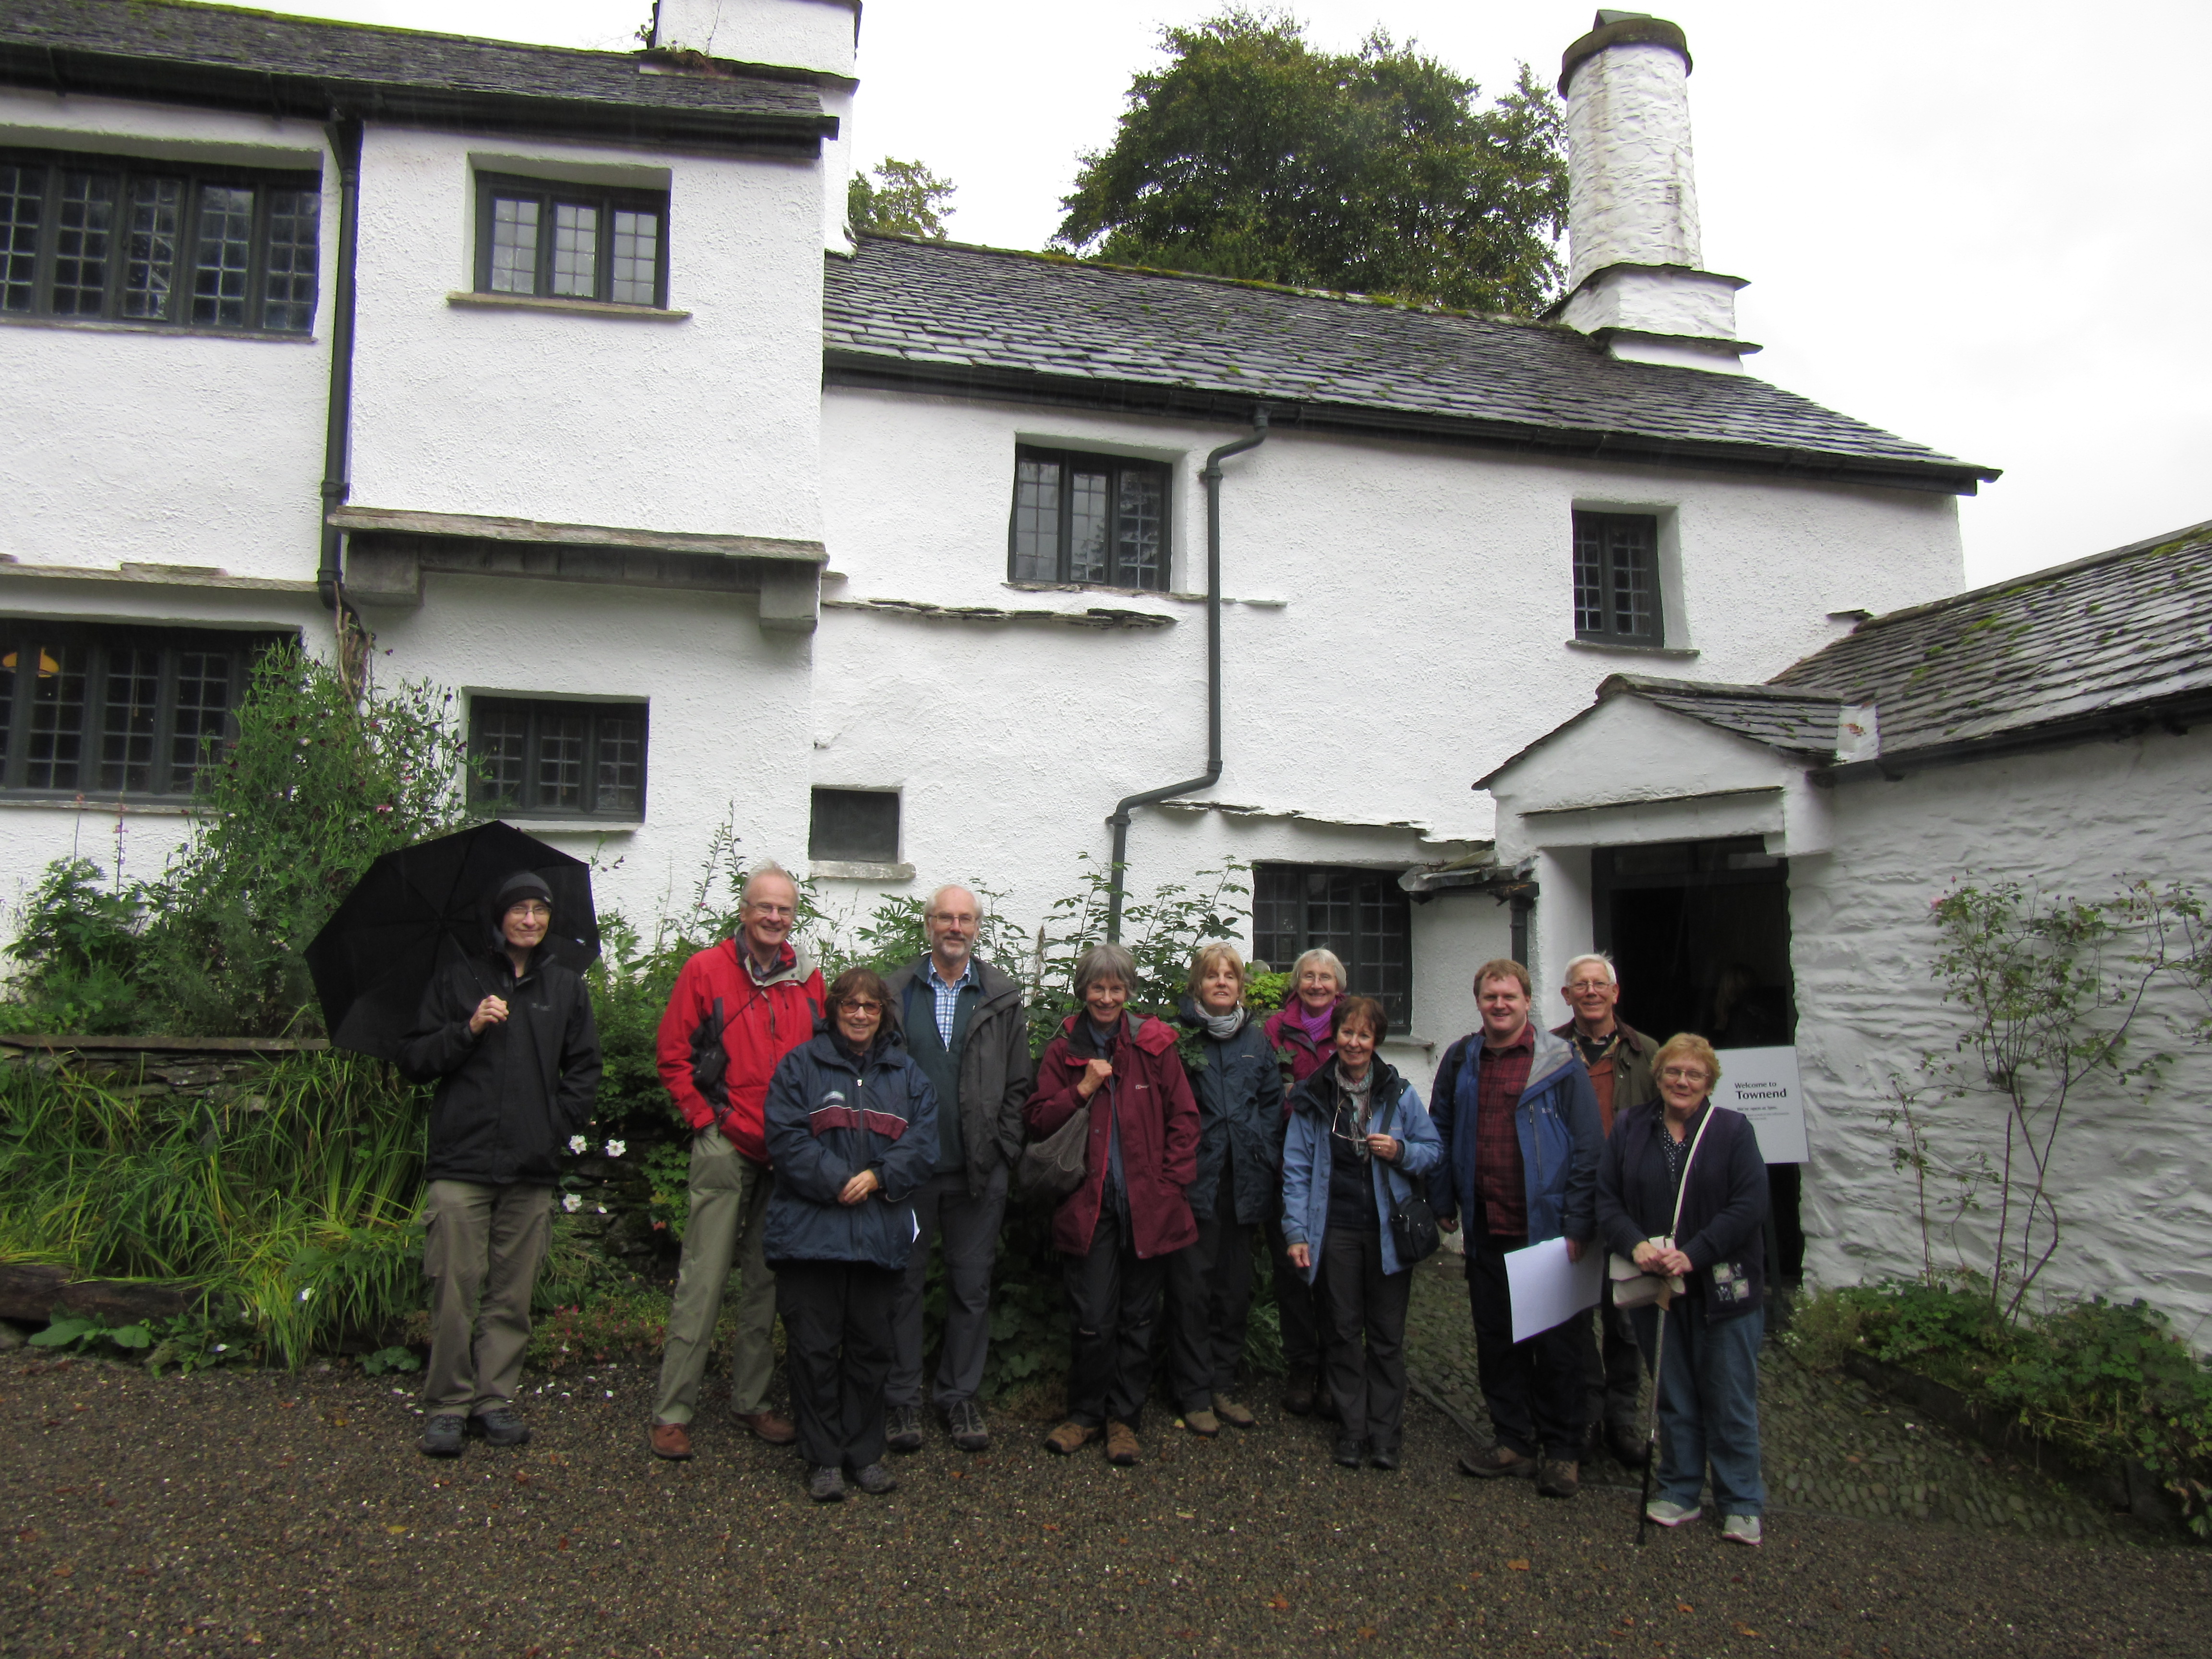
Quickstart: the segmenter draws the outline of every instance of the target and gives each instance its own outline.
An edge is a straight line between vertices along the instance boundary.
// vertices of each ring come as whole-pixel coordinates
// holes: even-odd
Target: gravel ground
[[[432,1464],[410,1448],[417,1420],[404,1394],[352,1370],[155,1379],[118,1364],[0,1360],[0,1653],[599,1656],[1417,1653],[1503,1650],[1541,1655],[2203,1655],[2212,1555],[2185,1548],[1972,1532],[1945,1525],[1777,1514],[1761,1552],[1725,1546],[1704,1525],[1632,1547],[1633,1493],[1595,1487],[1571,1504],[1541,1501],[1526,1484],[1477,1485],[1453,1470],[1465,1437],[1441,1412],[1416,1401],[1401,1474],[1334,1469],[1322,1427],[1263,1409],[1260,1428],[1203,1443],[1153,1418],[1142,1467],[1114,1470],[1094,1453],[1058,1461],[1036,1446],[1045,1424],[1001,1418],[999,1449],[967,1458],[934,1437],[889,1498],[816,1507],[799,1494],[795,1456],[755,1443],[710,1411],[690,1465],[657,1464],[642,1444],[651,1376],[641,1365],[609,1366],[531,1395],[532,1446]]]

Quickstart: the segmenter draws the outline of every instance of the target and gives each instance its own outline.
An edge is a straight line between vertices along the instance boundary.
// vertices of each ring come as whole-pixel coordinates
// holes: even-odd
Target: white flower
[[[298,1299],[304,1304],[310,1300],[313,1294],[312,1287],[303,1288],[300,1291]]]
[[[623,1156],[626,1151],[626,1142],[617,1139],[610,1139],[605,1144],[604,1151],[605,1156],[611,1158],[618,1158]]]
[[[562,1202],[564,1209],[573,1214],[581,1207],[582,1200],[577,1194],[570,1194],[564,1196]]]
[[[580,1134],[570,1136],[568,1144],[568,1148],[572,1154],[582,1154],[587,1150],[588,1143],[586,1138]]]
[[[609,1213],[606,1206],[601,1205],[597,1206],[597,1213],[603,1215]]]

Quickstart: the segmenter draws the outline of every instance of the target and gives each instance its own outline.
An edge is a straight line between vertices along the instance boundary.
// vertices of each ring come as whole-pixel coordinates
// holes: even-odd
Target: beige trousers
[[[746,1417],[764,1409],[772,1374],[775,1285],[763,1254],[766,1212],[773,1182],[771,1172],[738,1155],[718,1131],[710,1127],[694,1135],[689,1176],[689,1213],[678,1283],[665,1331],[663,1361],[653,1417],[656,1423],[688,1424],[694,1418],[703,1375],[733,1260],[741,1273],[736,1329],[732,1357],[732,1409]]]
[[[425,1414],[476,1414],[513,1404],[518,1390],[524,1354],[531,1330],[531,1304],[535,1281],[549,1248],[553,1188],[529,1184],[488,1185],[444,1179],[431,1182],[427,1192],[424,1272],[431,1285],[432,1350],[421,1399]]]

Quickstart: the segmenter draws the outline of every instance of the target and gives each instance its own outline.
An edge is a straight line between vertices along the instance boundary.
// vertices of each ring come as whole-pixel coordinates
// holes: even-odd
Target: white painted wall
[[[2203,808],[2212,781],[2212,736],[2200,728],[2182,738],[2162,734],[1927,770],[1892,783],[1875,777],[1838,785],[1834,854],[1790,861],[1793,951],[1800,1020],[1798,1046],[1814,1157],[1803,1188],[1808,1276],[1831,1285],[1918,1272],[1921,1249],[1911,1188],[1890,1164],[1895,1133],[1881,1121],[1887,1077],[1927,1050],[1949,1051],[1961,1028],[1939,1000],[1931,900],[1962,883],[2019,879],[2057,896],[2106,898],[2136,879],[2203,883],[2212,866],[2212,829]],[[2165,1018],[2191,1012],[2190,1001],[2171,992],[2157,998],[2136,1045],[2177,1057],[2148,1100],[2101,1088],[2082,1096],[2063,1140],[2057,1187],[2066,1226],[2066,1246],[2038,1282],[2051,1296],[2143,1298],[2173,1316],[2178,1334],[2212,1349],[2212,1050],[2177,1042]],[[1991,1108],[1955,1105],[1940,1113],[1948,1131],[1972,1138],[1972,1125],[2001,1123]],[[1939,1267],[1958,1260],[1938,1238]]]
[[[653,14],[654,45],[691,49],[738,62],[803,68],[849,76],[854,67],[859,21],[857,0],[658,0]]]
[[[819,162],[688,158],[514,139],[483,143],[451,134],[373,126],[364,140],[352,497],[355,505],[676,531],[817,539],[822,184]],[[669,308],[692,313],[678,321],[448,304],[447,294],[474,289],[475,165],[489,171],[604,178],[671,190]]]
[[[191,563],[252,576],[312,576],[317,561],[324,417],[328,374],[329,274],[336,251],[335,175],[316,125],[0,88],[0,146],[127,153],[210,162],[325,171],[321,261],[325,281],[312,336],[298,339],[217,337],[178,331],[5,319],[0,327],[0,552],[25,563],[114,568],[122,562]]]

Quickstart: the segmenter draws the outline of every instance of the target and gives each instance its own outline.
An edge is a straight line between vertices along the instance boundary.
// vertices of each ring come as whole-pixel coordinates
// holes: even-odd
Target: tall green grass
[[[0,1261],[58,1263],[105,1278],[184,1279],[202,1288],[211,1316],[250,1322],[273,1361],[290,1365],[420,1304],[422,1231],[416,1219],[427,1121],[422,1097],[377,1060],[332,1052],[268,1061],[222,1099],[137,1092],[132,1086],[18,1066],[0,1072]]]

